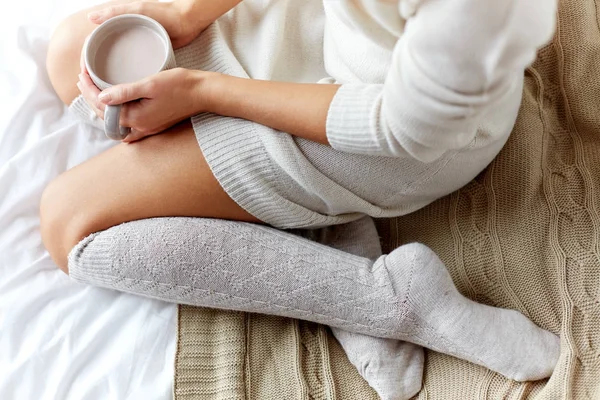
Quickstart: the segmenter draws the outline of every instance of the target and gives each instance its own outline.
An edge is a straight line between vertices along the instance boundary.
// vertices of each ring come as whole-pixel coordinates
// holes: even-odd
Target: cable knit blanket
[[[479,366],[431,351],[427,353],[426,373],[419,399],[600,399],[600,22],[598,6],[594,0],[561,0],[557,33],[552,43],[540,51],[538,59],[526,73],[526,82],[520,116],[509,142],[494,162],[466,187],[409,216],[378,221],[385,251],[404,243],[419,241],[432,247],[446,263],[459,290],[467,296],[482,303],[519,310],[539,325],[560,334],[562,339],[562,353],[554,374],[549,380],[526,383],[513,382]],[[180,307],[179,344],[176,362],[175,395],[177,400],[206,399],[278,399],[374,399],[378,398],[352,367],[326,327],[300,321],[265,316]]]

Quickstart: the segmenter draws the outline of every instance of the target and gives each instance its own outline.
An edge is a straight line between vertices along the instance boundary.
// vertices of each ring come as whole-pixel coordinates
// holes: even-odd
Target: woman
[[[105,104],[125,104],[120,123],[133,129],[126,142],[60,176],[44,193],[41,208],[43,240],[56,263],[77,280],[159,298],[197,305],[276,314],[331,324],[347,352],[365,352],[365,335],[412,342],[475,362],[519,381],[549,377],[559,353],[559,338],[537,327],[518,312],[482,306],[460,296],[440,260],[425,246],[410,243],[375,261],[358,257],[267,227],[221,220],[259,222],[279,228],[312,228],[345,224],[337,234],[355,244],[334,246],[362,255],[377,253],[359,248],[350,231],[359,231],[370,249],[375,235],[371,221],[361,216],[386,217],[407,214],[463,186],[487,166],[504,145],[515,121],[520,101],[524,69],[533,61],[537,49],[552,36],[556,5],[554,1],[410,0],[347,0],[312,2],[248,0],[220,18],[241,1],[178,0],[173,3],[118,2],[70,17],[53,36],[48,56],[48,74],[60,98],[86,118],[90,109],[101,118]],[[83,41],[96,24],[123,13],[141,13],[163,23],[178,51],[179,68],[131,84],[119,85],[100,93],[78,62]],[[373,376],[361,371],[383,398],[409,398],[417,385],[398,382],[397,367]],[[413,345],[394,350],[401,354],[419,354]],[[401,343],[373,339],[374,347]]]

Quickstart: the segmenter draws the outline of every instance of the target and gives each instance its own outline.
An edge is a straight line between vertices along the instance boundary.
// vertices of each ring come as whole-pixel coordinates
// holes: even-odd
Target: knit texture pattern
[[[431,247],[444,260],[460,292],[474,300],[496,306],[518,309],[539,325],[562,336],[562,354],[554,375],[547,381],[517,383],[476,365],[431,351],[427,353],[424,386],[417,399],[600,399],[600,262],[598,189],[600,185],[599,114],[600,90],[600,33],[595,2],[591,0],[561,0],[559,12],[558,29],[552,43],[540,51],[537,62],[527,71],[522,107],[514,131],[504,149],[488,169],[464,188],[409,216],[378,221],[385,253],[406,242],[419,241]],[[175,399],[377,399],[376,395],[359,376],[327,329],[319,325],[274,317],[181,307],[175,386]],[[220,348],[214,343],[228,343]]]
[[[334,138],[330,147],[292,136],[250,121],[204,113],[193,116],[191,120],[200,148],[213,174],[227,194],[246,211],[267,224],[282,229],[315,228],[351,222],[365,214],[377,218],[394,217],[415,211],[465,185],[485,168],[499,152],[507,139],[517,114],[521,94],[523,63],[516,68],[499,64],[498,69],[506,72],[510,89],[502,97],[484,95],[492,104],[481,108],[487,112],[474,120],[454,114],[452,123],[446,121],[428,122],[428,132],[439,138],[457,136],[456,130],[467,132],[458,146],[444,146],[419,150],[418,140],[407,136],[402,142],[421,155],[421,159],[404,154],[398,140],[390,138],[391,133],[404,130],[425,133],[412,110],[419,103],[421,88],[410,88],[411,97],[402,91],[407,83],[420,81],[422,74],[408,75],[398,68],[387,68],[394,57],[393,46],[385,49],[365,39],[363,34],[352,28],[354,22],[334,17],[346,14],[342,10],[353,2],[273,0],[262,2],[244,2],[209,27],[189,45],[176,51],[177,65],[185,68],[213,71],[244,78],[317,82],[329,76],[340,82],[345,60],[365,71],[336,93],[327,117],[327,134]],[[361,44],[347,48],[328,47],[326,39],[333,35],[333,26],[343,29],[335,35],[347,44],[361,37]],[[380,114],[387,104],[405,102],[411,105]],[[524,46],[533,58],[535,48],[543,42],[526,40]],[[344,55],[333,63],[322,59],[337,50]],[[387,142],[398,142],[392,151],[375,151]],[[552,26],[547,10],[536,18]],[[455,100],[443,98],[444,109],[454,108]],[[399,93],[383,94],[390,85],[385,83],[388,79]],[[478,108],[469,102],[480,101],[473,97],[461,110]],[[367,14],[361,20],[374,20],[379,13]],[[373,54],[379,54],[376,62],[363,62]],[[395,19],[399,36],[402,29],[400,16]],[[482,51],[480,59],[495,58]],[[328,8],[326,23],[322,9],[325,4]],[[399,74],[405,77],[396,82],[391,77]],[[372,31],[374,27],[367,23],[363,31]],[[369,4],[395,3],[368,0]],[[465,92],[459,85],[452,93]],[[501,36],[497,43],[511,42]],[[360,148],[368,151],[353,155]],[[406,119],[390,118],[402,114]],[[428,103],[425,109],[438,107]],[[289,48],[298,50],[289,55]]]

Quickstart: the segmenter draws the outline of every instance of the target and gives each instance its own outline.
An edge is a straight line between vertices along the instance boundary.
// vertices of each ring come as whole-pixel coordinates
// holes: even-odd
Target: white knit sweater
[[[325,8],[328,15],[325,46],[325,60],[328,72],[342,83],[364,82],[362,85],[345,85],[336,96],[329,113],[327,132],[331,145],[338,150],[366,154],[414,158],[427,163],[435,160],[448,150],[464,148],[473,140],[486,115],[493,111],[504,97],[513,96],[515,102],[525,68],[534,60],[537,49],[551,38],[555,25],[556,0],[378,0],[325,0]],[[491,131],[490,135],[505,135],[506,131]]]
[[[192,45],[176,51],[178,66],[216,71],[236,76],[299,82],[337,82],[342,84],[328,111],[327,136],[333,148],[293,137],[249,121],[206,114],[193,117],[192,121],[201,149],[215,176],[228,194],[247,211],[273,226],[284,228],[316,227],[347,222],[366,214],[376,217],[390,217],[412,212],[466,184],[488,165],[504,145],[515,122],[521,98],[525,67],[533,61],[537,49],[550,39],[554,28],[556,0],[246,0],[208,28]],[[71,106],[77,112],[85,109],[80,98]]]

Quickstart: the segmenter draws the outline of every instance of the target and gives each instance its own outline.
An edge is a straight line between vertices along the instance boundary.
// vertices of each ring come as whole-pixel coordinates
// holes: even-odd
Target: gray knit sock
[[[430,249],[420,244],[407,244],[374,261],[353,255],[265,226],[220,220],[191,218],[159,218],[126,223],[89,236],[80,242],[69,255],[71,277],[79,281],[168,301],[201,306],[276,315],[308,320],[363,334],[408,341],[485,366],[510,378],[523,381],[541,379],[550,375],[558,359],[560,342],[557,336],[538,327],[517,311],[496,308],[476,303],[462,296],[456,289],[444,265]]]
[[[352,364],[356,367],[361,375],[378,394],[382,400],[404,400],[409,399],[416,395],[421,389],[424,369],[424,352],[422,347],[409,342],[375,337],[351,332],[339,328],[331,327],[332,332],[343,348]],[[297,231],[299,235],[327,246],[352,254],[374,260],[381,256],[382,252],[378,234],[373,220],[368,216],[351,223],[321,229]]]

